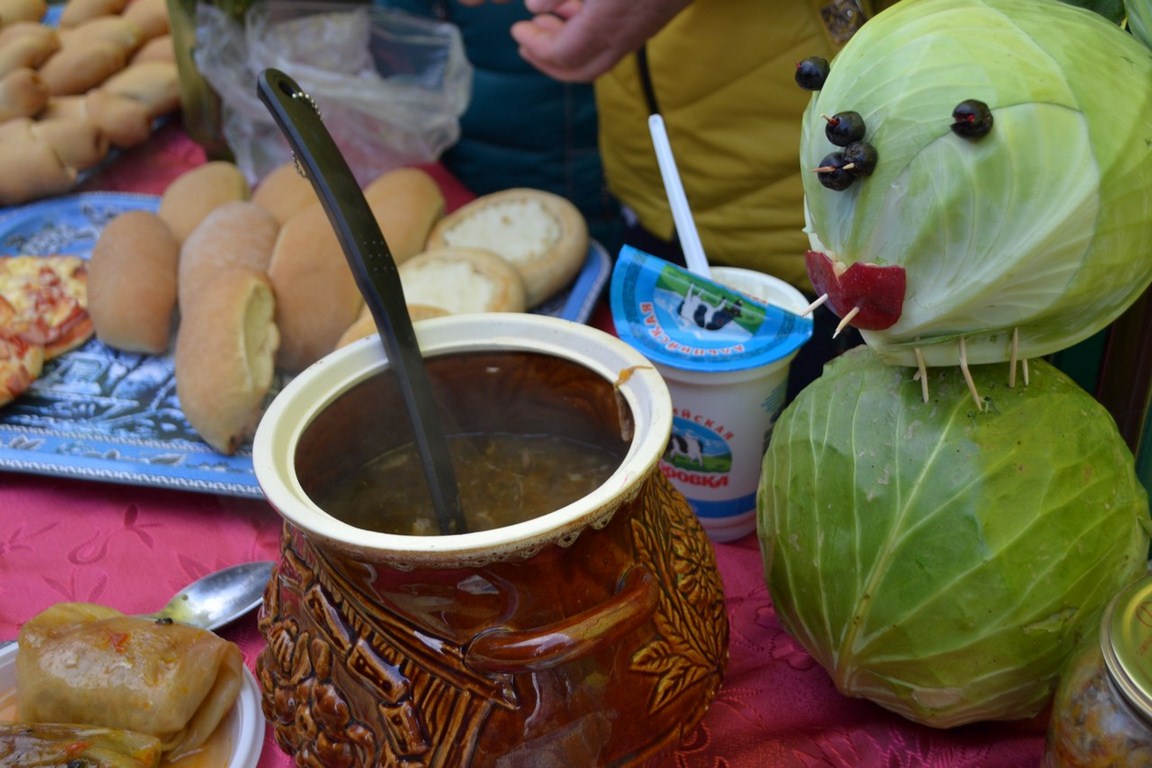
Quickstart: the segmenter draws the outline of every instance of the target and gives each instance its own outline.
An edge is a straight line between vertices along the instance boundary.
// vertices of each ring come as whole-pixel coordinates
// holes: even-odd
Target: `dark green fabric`
[[[441,158],[448,169],[475,194],[485,194],[512,187],[533,187],[563,195],[578,206],[588,221],[590,233],[614,254],[618,251],[622,230],[618,206],[606,190],[598,147],[597,112],[591,84],[563,84],[542,74],[520,57],[508,30],[514,22],[530,17],[522,2],[486,3],[471,7],[447,0],[376,0],[379,4],[452,22],[460,29],[467,57],[474,68],[472,100],[461,118],[461,139]]]

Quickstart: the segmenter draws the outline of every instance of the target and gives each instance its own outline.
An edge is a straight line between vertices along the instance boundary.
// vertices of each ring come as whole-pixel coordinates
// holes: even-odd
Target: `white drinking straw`
[[[654,145],[659,166],[681,245],[689,271],[706,278],[710,278],[710,268],[701,243],[680,178],[662,116],[657,113],[649,116],[649,126]]]

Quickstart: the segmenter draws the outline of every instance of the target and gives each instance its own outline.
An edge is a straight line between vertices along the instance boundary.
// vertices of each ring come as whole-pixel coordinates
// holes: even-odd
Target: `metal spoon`
[[[406,305],[397,265],[375,218],[351,170],[322,121],[314,101],[287,74],[272,68],[264,70],[258,78],[258,94],[285,136],[294,153],[298,167],[311,182],[335,230],[357,284],[374,319],[411,421],[426,481],[441,534],[463,534],[467,529],[445,430],[432,393],[431,383]]]
[[[143,618],[167,619],[208,630],[215,630],[237,619],[260,605],[265,588],[272,575],[274,563],[270,561],[259,561],[240,564],[211,573],[195,581],[177,593],[165,606],[155,613],[142,615]]]

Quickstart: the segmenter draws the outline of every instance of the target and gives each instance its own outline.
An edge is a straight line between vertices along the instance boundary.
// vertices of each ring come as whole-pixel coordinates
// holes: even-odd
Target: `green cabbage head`
[[[772,599],[782,624],[827,671],[844,695],[869,699],[916,722],[938,727],[1033,716],[1045,705],[1070,648],[1086,633],[1096,632],[1102,609],[1113,593],[1145,571],[1149,543],[1148,497],[1135,475],[1133,458],[1106,410],[1061,372],[1042,361],[1032,361],[1030,386],[1007,388],[1007,364],[976,365],[971,372],[987,401],[983,412],[974,408],[957,367],[931,369],[933,399],[925,403],[909,369],[887,365],[863,345],[834,360],[781,414],[766,454],[758,500],[758,532]]]
[[[905,0],[870,19],[839,53],[822,88],[814,94],[803,120],[800,159],[804,170],[816,169],[835,147],[825,135],[826,117],[849,110],[859,113],[878,156],[874,171],[841,190],[827,189],[812,171],[803,176],[812,251],[824,254],[839,273],[856,264],[903,269],[907,284],[894,325],[870,329],[858,318],[866,342],[891,364],[916,365],[914,348],[921,348],[928,365],[956,365],[960,338],[964,338],[969,363],[1008,361],[1013,331],[1018,328],[1020,358],[1037,357],[1075,344],[1110,323],[1141,294],[1152,278],[1152,51],[1100,15],[1056,0]],[[951,130],[953,108],[969,98],[986,103],[994,120],[990,132],[979,139],[962,138]],[[852,285],[838,286],[852,295],[834,297],[829,306],[842,315],[869,292],[867,269]]]
[[[1124,0],[1124,6],[1127,16],[1127,24],[1133,35],[1147,46],[1152,47],[1152,0]]]

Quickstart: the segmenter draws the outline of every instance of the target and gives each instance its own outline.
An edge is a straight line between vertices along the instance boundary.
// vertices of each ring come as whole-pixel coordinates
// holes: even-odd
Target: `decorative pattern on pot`
[[[270,584],[259,626],[269,643],[256,662],[266,711],[279,744],[304,768],[405,765],[424,768],[522,765],[639,766],[652,764],[700,721],[719,688],[726,664],[728,635],[721,583],[710,543],[687,503],[658,471],[650,471],[637,497],[624,503],[603,530],[587,530],[566,548],[550,546],[528,561],[495,562],[481,568],[401,571],[329,548],[286,522],[278,573]]]

